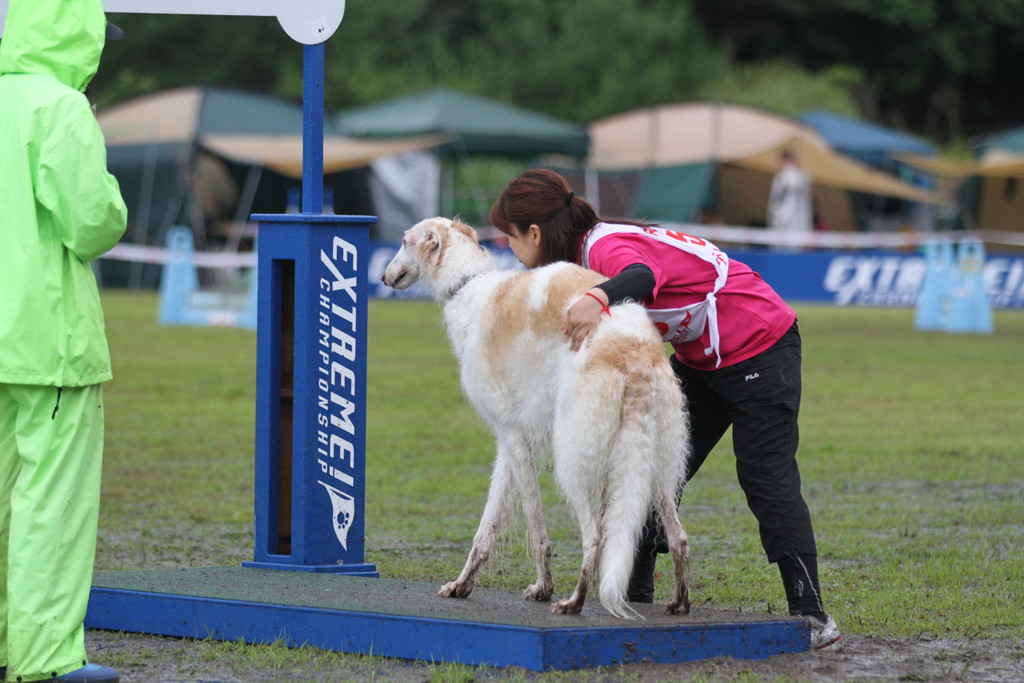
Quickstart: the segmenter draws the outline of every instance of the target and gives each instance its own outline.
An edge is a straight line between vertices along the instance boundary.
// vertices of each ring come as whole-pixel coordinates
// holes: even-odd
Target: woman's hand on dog
[[[595,288],[590,290],[568,308],[563,333],[570,339],[571,349],[574,353],[579,350],[588,336],[596,329],[603,314],[608,313],[608,301],[606,293],[602,289]]]

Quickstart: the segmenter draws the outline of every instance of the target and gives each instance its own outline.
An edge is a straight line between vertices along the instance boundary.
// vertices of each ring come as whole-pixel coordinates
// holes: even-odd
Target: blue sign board
[[[745,263],[758,273],[786,300],[796,302],[818,302],[844,306],[914,307],[921,293],[927,268],[923,253],[880,251],[779,253],[729,250],[729,256]],[[985,260],[982,275],[985,289],[993,308],[1024,309],[1024,256],[990,255]]]
[[[845,306],[915,307],[921,292],[926,270],[924,254],[915,252],[875,251],[813,251],[792,253],[726,248],[729,256],[748,265],[789,302],[823,303]],[[1024,256],[988,254],[983,270],[983,281],[993,308],[1024,310]],[[379,280],[386,266],[398,249],[398,245],[373,243],[368,260],[370,291],[374,298],[429,298],[428,290],[417,285],[401,292],[385,287]],[[510,249],[494,249],[501,268],[521,268]]]
[[[312,214],[255,215],[260,224],[258,255],[257,411],[255,516],[256,520],[254,559],[250,566],[376,576],[375,566],[364,563],[364,531],[366,390],[367,272],[364,255],[369,253],[368,234],[374,217]]]

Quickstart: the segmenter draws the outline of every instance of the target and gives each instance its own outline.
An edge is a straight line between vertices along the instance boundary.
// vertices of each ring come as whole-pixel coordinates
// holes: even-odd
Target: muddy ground
[[[977,639],[949,640],[871,638],[847,634],[844,651],[782,655],[759,661],[722,658],[677,665],[638,664],[559,674],[554,680],[599,682],[624,681],[685,681],[695,677],[711,680],[753,679],[811,681],[960,681],[1006,683],[1024,681],[1024,643]],[[259,683],[266,681],[403,681],[534,680],[543,676],[521,669],[454,668],[429,663],[313,652],[298,665],[273,656],[273,648],[254,648],[248,652],[236,645],[89,630],[86,643],[93,661],[117,666],[122,682]]]

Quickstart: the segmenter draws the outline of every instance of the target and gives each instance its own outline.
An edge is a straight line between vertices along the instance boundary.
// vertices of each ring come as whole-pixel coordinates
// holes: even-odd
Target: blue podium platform
[[[96,573],[86,620],[86,627],[180,637],[254,643],[282,642],[292,647],[308,645],[327,650],[417,660],[497,667],[514,666],[536,671],[578,669],[635,662],[676,663],[725,656],[741,659],[762,659],[779,654],[806,651],[810,632],[806,621],[794,618],[697,608],[688,616],[665,615],[664,605],[634,605],[645,619],[625,622],[606,613],[596,599],[588,602],[581,616],[552,615],[549,604],[523,600],[519,594],[478,587],[468,599],[439,598],[436,584],[391,579],[239,567]]]

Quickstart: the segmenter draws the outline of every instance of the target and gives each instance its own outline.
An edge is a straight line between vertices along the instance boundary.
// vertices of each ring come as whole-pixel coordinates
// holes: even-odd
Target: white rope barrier
[[[174,255],[165,248],[133,244],[119,244],[101,257],[106,259],[146,263],[165,264],[173,258],[181,256]],[[198,267],[225,268],[255,267],[257,263],[257,256],[255,252],[193,252],[192,261]]]
[[[919,250],[927,250],[931,239],[940,238],[943,242],[954,243],[966,238],[980,239],[990,245],[1024,246],[1024,234],[1005,231],[866,233],[819,232],[804,235],[798,240],[763,229],[693,224],[663,224],[664,228],[711,240],[721,245],[750,244],[784,247],[777,254],[805,249],[802,253],[813,255],[812,248],[833,251],[824,266],[814,259],[815,267],[824,271],[802,274],[798,282],[787,281],[786,270],[770,272],[778,287],[785,289],[793,300],[828,301],[840,305],[912,306],[917,299],[924,273],[925,260]],[[256,252],[172,252],[164,248],[120,243],[102,258],[156,264],[181,264],[191,256],[191,263],[197,267],[218,268],[251,268],[257,264]],[[1024,256],[990,254],[984,270],[984,281],[995,308],[1024,309]],[[412,289],[398,292],[379,284],[380,275],[397,250],[398,244],[373,244],[366,259],[371,296],[378,298],[430,298],[425,290]],[[494,251],[504,269],[519,267],[510,250],[501,249]],[[481,241],[498,240],[506,236],[491,226],[479,230]]]

